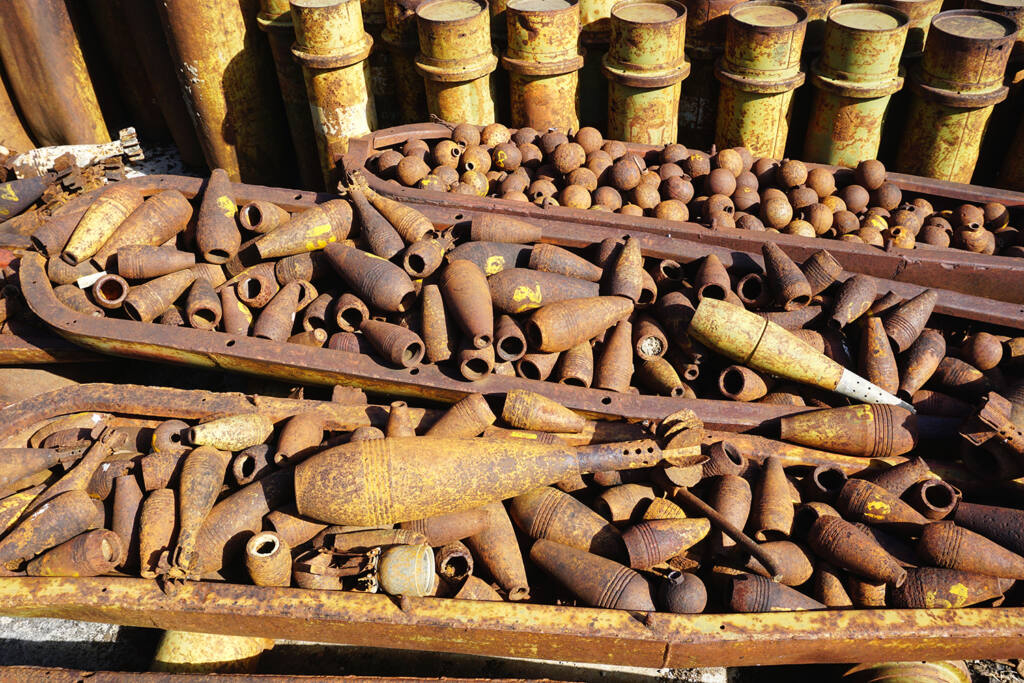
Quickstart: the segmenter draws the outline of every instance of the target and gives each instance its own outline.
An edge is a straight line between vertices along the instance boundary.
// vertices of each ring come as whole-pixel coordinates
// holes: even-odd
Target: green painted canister
[[[583,58],[579,51],[580,9],[576,0],[510,0],[505,12],[508,47],[501,60],[503,68],[509,73],[511,122],[514,127],[530,127],[540,131],[556,128],[563,131],[577,130],[579,126],[578,105],[578,73],[583,64]]]
[[[806,161],[853,167],[863,160],[876,158],[879,148],[882,126],[891,95],[903,86],[899,66],[909,24],[909,18],[902,12],[886,5],[862,3],[837,6],[828,16],[822,52],[812,67],[812,83],[816,89],[812,117],[806,133],[803,155]]]
[[[674,0],[626,0],[616,4],[611,10],[611,45],[602,65],[609,84],[608,113],[608,137],[628,142],[657,145],[673,143],[677,141],[680,85],[689,73],[689,65],[685,60],[686,7]]]
[[[428,112],[447,122],[486,125],[495,122],[495,90],[490,76],[499,62],[491,49],[490,16],[486,2],[470,0],[428,0],[417,6],[416,11],[420,50],[415,62],[417,70],[424,77]]]
[[[933,18],[927,46],[919,66],[911,76],[914,99],[896,163],[897,171],[968,184],[973,175],[983,137],[994,106],[1006,98],[1008,89],[1003,83],[1009,56],[1018,30],[1014,21],[1002,15],[978,10],[954,10],[938,14]]]
[[[382,43],[388,51],[399,115],[401,123],[413,123],[421,120],[426,109],[426,97],[423,79],[417,71],[414,62],[414,56],[418,49],[418,37],[415,10],[416,2],[412,0],[384,0],[385,27],[382,33]]]
[[[804,82],[804,73],[800,70],[802,50],[808,18],[806,11],[794,3],[777,0],[753,0],[734,6],[730,11],[726,32],[725,51],[716,68],[716,76],[720,84],[715,143],[720,148],[744,146],[756,157],[783,158],[785,151],[794,90]]]
[[[1018,32],[1009,61],[1011,65],[1015,65],[1019,68],[1024,68],[1024,0],[966,0],[964,4],[965,9],[983,10],[1000,14],[1015,21],[1018,27]]]

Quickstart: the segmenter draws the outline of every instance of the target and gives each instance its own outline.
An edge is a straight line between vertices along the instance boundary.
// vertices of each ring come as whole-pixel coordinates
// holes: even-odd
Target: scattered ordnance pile
[[[910,413],[891,407],[859,406],[811,412],[783,419],[781,438],[839,451],[829,452],[746,435],[713,436],[686,410],[648,425],[606,422],[599,428],[558,403],[529,391],[514,391],[496,407],[475,393],[438,416],[399,403],[375,408],[387,416],[383,427],[330,430],[321,412],[300,412],[275,424],[261,413],[235,414],[199,423],[83,413],[49,419],[18,448],[0,449],[0,568],[9,575],[50,576],[126,575],[161,579],[170,591],[178,580],[224,580],[268,585],[480,600],[526,600],[645,611],[767,611],[856,607],[949,608],[1001,600],[1016,580],[1024,579],[1024,512],[963,501],[960,491],[941,479],[921,457],[890,457],[913,448],[918,428]],[[1012,440],[1003,450],[1020,459],[1024,444]],[[1006,409],[1006,400],[992,395],[994,409]]]
[[[413,368],[426,360],[470,381],[495,373],[615,391],[795,404],[838,405],[832,396],[793,386],[787,379],[835,391],[844,369],[858,372],[879,389],[940,413],[967,414],[969,401],[990,388],[1005,390],[1024,349],[1024,341],[976,326],[966,332],[943,322],[943,329],[928,329],[937,294],[931,289],[905,301],[871,277],[846,274],[826,251],[817,252],[799,267],[773,243],[763,246],[763,269],[750,258],[728,270],[714,254],[685,265],[669,260],[645,259],[635,238],[603,240],[589,254],[540,242],[541,230],[532,224],[494,215],[477,216],[470,225],[434,226],[421,212],[377,194],[354,178],[346,199],[332,200],[292,216],[272,203],[254,201],[237,210],[222,172],[212,175],[193,223],[193,205],[177,191],[163,191],[145,199],[129,185],[112,185],[89,207],[48,222],[31,236],[37,248],[49,256],[47,272],[62,303],[85,315],[118,317],[370,355],[392,366]],[[793,363],[750,362],[751,350],[729,335],[743,328],[759,339],[766,319],[793,332],[779,331],[777,348],[795,352]],[[692,338],[686,332],[697,305],[708,299],[730,303],[705,306],[710,327]],[[872,402],[879,400],[846,388],[838,392]],[[731,366],[707,348],[741,364]]]
[[[884,247],[914,248],[918,243],[938,247],[953,247],[977,253],[1018,256],[1024,253],[1018,228],[1011,226],[1008,208],[995,202],[980,206],[965,204],[952,210],[936,207],[920,196],[904,201],[901,189],[886,180],[886,167],[878,160],[863,161],[854,169],[835,170],[788,159],[755,158],[743,147],[721,149],[712,154],[673,143],[654,151],[635,152],[621,141],[605,140],[595,128],[582,128],[571,136],[555,129],[542,133],[526,127],[513,131],[498,123],[481,128],[463,124],[453,127],[451,138],[432,143],[414,137],[398,148],[381,151],[369,165],[383,179],[426,190],[493,197],[535,204],[605,211],[677,221],[694,221],[712,229],[733,228],[829,238]]]

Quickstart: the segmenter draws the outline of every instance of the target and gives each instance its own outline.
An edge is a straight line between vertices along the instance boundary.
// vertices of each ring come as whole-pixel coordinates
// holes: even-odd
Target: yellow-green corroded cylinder
[[[609,87],[608,110],[608,138],[637,143],[659,145],[673,143],[677,141],[680,85],[689,73],[689,65],[685,60],[686,7],[673,0],[626,0],[615,5],[611,12],[611,43],[603,64]]]
[[[291,0],[292,19],[297,39],[292,52],[303,67],[323,174],[329,188],[332,184],[336,163],[347,150],[349,139],[367,134],[376,127],[375,107],[369,85],[368,57],[372,47],[372,39],[363,29],[359,0]]]
[[[580,8],[574,0],[510,0],[505,11],[507,51],[502,58],[502,65],[509,74],[511,119],[513,127],[531,127],[539,131],[555,128],[566,131],[579,129],[578,102],[578,72],[584,62],[579,52]]]
[[[932,19],[941,9],[944,0],[882,0],[883,3],[901,11],[908,16],[909,21],[908,32],[903,52],[903,60],[919,58],[923,53]]]
[[[983,10],[1003,15],[1015,21],[1018,27],[1017,37],[1010,58],[1010,63],[1022,68],[1024,61],[1024,0],[966,0],[964,4],[965,9]]]
[[[423,79],[415,68],[413,58],[418,48],[418,39],[416,17],[414,9],[416,3],[409,0],[385,0],[384,5],[386,27],[382,33],[382,42],[388,51],[399,116],[401,123],[413,123],[422,119],[426,110],[426,98]]]

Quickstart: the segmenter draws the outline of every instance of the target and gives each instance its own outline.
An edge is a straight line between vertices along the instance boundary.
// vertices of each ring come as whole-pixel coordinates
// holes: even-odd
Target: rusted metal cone
[[[767,242],[761,246],[768,280],[774,294],[774,300],[777,305],[787,311],[795,310],[803,307],[810,303],[812,294],[810,285],[802,272],[793,260],[774,242]]]
[[[560,355],[557,351],[556,353],[527,353],[515,363],[516,374],[521,377],[538,380],[546,380],[552,373]]]
[[[869,582],[852,575],[847,577],[848,590],[852,602],[855,607],[867,609],[883,608],[887,606],[887,585],[883,582]]]
[[[432,547],[438,547],[476,535],[484,531],[489,521],[489,516],[485,508],[479,508],[401,523],[401,528],[415,532],[423,535],[426,543]]]
[[[501,315],[498,319],[495,327],[494,342],[496,357],[502,361],[515,361],[521,358],[526,352],[526,338],[518,324],[513,318],[507,315]]]
[[[724,300],[728,297],[728,293],[731,289],[731,281],[728,273],[720,259],[714,254],[709,254],[701,262],[694,279],[694,284],[698,299],[709,298],[720,300]]]
[[[245,564],[250,577],[256,586],[273,586],[286,587],[291,585],[292,566],[291,548],[276,532],[268,531],[253,536],[247,542],[245,552]]]
[[[460,259],[450,262],[441,275],[438,283],[445,303],[446,311],[450,312],[454,320],[468,337],[475,348],[481,349],[491,344],[494,336],[492,302],[487,279],[483,271],[470,261]]]
[[[461,587],[452,597],[456,599],[486,601],[503,601],[501,595],[485,582],[481,579],[475,576],[468,576]]]
[[[655,357],[648,360],[641,360],[636,366],[636,378],[653,392],[662,395],[692,399],[696,397],[692,389],[683,382],[672,363],[661,357]]]
[[[533,224],[504,216],[495,215],[488,213],[481,213],[473,218],[470,228],[470,240],[475,241],[482,241],[529,244],[540,241],[542,234],[541,228]]]
[[[326,528],[326,525],[303,518],[298,515],[293,505],[289,505],[271,512],[266,517],[266,521],[274,532],[292,549],[310,540]]]
[[[283,285],[296,280],[319,281],[333,272],[322,250],[289,256],[281,259],[274,266],[274,274],[279,283]]]
[[[273,456],[273,463],[280,464],[288,460],[304,457],[321,444],[324,436],[324,424],[322,418],[313,413],[300,413],[288,419],[281,430]]]
[[[902,496],[904,492],[916,483],[927,479],[931,476],[931,472],[926,462],[918,456],[891,467],[869,478],[875,485],[885,489],[896,496]]]
[[[190,269],[178,271],[149,281],[143,284],[131,288],[123,304],[124,309],[130,318],[142,322],[151,322],[170,308],[174,303],[196,279],[196,272]]]
[[[709,494],[709,504],[738,529],[743,529],[746,525],[752,502],[752,494],[749,484],[743,477],[728,474],[717,477],[713,480]],[[737,546],[737,542],[724,532],[717,530],[712,538],[715,549],[720,552],[734,550]]]
[[[440,267],[444,260],[445,246],[439,240],[425,239],[411,244],[405,250],[402,256],[403,269],[413,278],[423,278],[428,277]]]
[[[269,444],[260,444],[245,449],[236,455],[232,460],[230,470],[236,482],[240,486],[246,485],[270,472],[274,468],[273,451]]]
[[[518,527],[534,539],[546,539],[618,561],[625,559],[626,553],[622,538],[618,530],[606,520],[574,497],[552,487],[541,487],[512,499],[509,510],[511,517]]]
[[[6,489],[12,484],[31,475],[47,470],[61,461],[61,455],[57,450],[38,448],[12,448],[10,449],[0,449],[0,489]]]
[[[531,560],[567,588],[582,601],[594,607],[643,611],[654,611],[650,587],[646,580],[639,574],[617,562],[546,539],[536,540],[530,550]]]
[[[620,296],[606,296],[558,302],[544,306],[532,315],[525,327],[525,333],[532,346],[540,351],[547,352],[564,351],[580,343],[595,337],[630,314],[633,309],[633,301]]]
[[[119,563],[123,567],[135,568],[135,561],[138,557],[138,534],[140,510],[143,498],[143,494],[134,472],[119,476],[115,479],[114,488],[113,511],[111,528],[120,539],[124,552]]]
[[[753,370],[740,365],[730,365],[722,370],[718,378],[718,387],[723,396],[736,401],[748,402],[762,399],[768,392],[768,385],[762,376]]]
[[[344,293],[333,302],[331,314],[337,327],[344,332],[356,332],[364,322],[370,318],[370,313],[364,302],[356,296],[350,293]]]
[[[818,295],[836,281],[843,271],[842,265],[827,250],[820,250],[808,257],[800,267],[810,286],[812,296]]]
[[[866,524],[862,522],[855,522],[854,526],[871,537],[905,568],[917,566],[921,563],[912,545],[901,537],[883,530],[877,526]]]
[[[959,527],[952,521],[937,521],[925,526],[917,545],[917,552],[921,559],[934,566],[1017,580],[1024,579],[1024,557],[1011,551],[975,532]]]
[[[298,282],[292,282],[279,290],[260,312],[253,327],[253,336],[280,342],[287,340],[290,336],[294,326],[295,314],[299,307],[299,301],[302,294],[302,285]]]
[[[814,571],[814,558],[804,547],[791,541],[779,540],[760,544],[761,550],[771,557],[778,572],[778,581],[782,584],[788,586],[801,586],[811,579]],[[773,575],[754,557],[750,557],[745,565],[746,569],[757,574],[771,579]]]
[[[47,275],[51,282],[61,285],[76,284],[81,278],[91,276],[97,272],[94,266],[89,261],[74,267],[70,266],[63,261],[57,258],[51,258],[47,264]]]
[[[194,328],[209,330],[216,329],[222,317],[222,307],[220,299],[213,287],[207,280],[199,279],[192,284],[186,300],[185,311],[189,325]]]
[[[247,306],[238,300],[234,284],[221,288],[219,295],[221,304],[223,331],[229,334],[248,336],[253,323],[253,315]]]
[[[904,496],[906,502],[928,519],[934,521],[944,519],[950,516],[957,507],[962,494],[952,486],[941,480],[929,479],[918,483],[911,487]]]
[[[63,261],[72,266],[76,266],[84,262],[97,253],[121,225],[129,215],[143,204],[144,198],[141,192],[133,186],[114,183],[106,188],[85,212],[64,246],[60,256]]]
[[[654,442],[648,440],[576,447],[522,443],[521,439],[510,440],[433,438],[416,437],[345,444],[324,451],[298,464],[295,469],[296,502],[300,514],[334,524],[377,525],[406,521],[478,507],[556,482],[576,473],[653,466],[660,458],[661,452]],[[334,496],[331,491],[348,491],[345,497]],[[458,488],[437,483],[459,481]],[[466,461],[465,452],[474,452],[472,461]]]
[[[681,572],[669,577],[659,588],[657,594],[657,602],[659,609],[672,613],[681,614],[695,614],[702,613],[707,605],[707,590],[703,582],[696,575],[685,572]]]
[[[234,284],[238,298],[245,304],[251,308],[262,308],[281,290],[276,277],[273,265],[269,263],[261,263],[240,273]]]
[[[877,281],[873,277],[860,274],[855,274],[840,285],[835,296],[832,313],[828,321],[829,325],[837,329],[842,328],[861,317],[871,306],[877,295]]]
[[[874,538],[838,516],[825,515],[820,517],[812,524],[807,539],[808,545],[819,557],[868,581],[883,582],[899,586],[906,580],[906,571]]]
[[[424,352],[424,341],[410,329],[391,323],[369,319],[363,322],[360,331],[381,356],[389,362],[402,367],[412,367],[421,363]]]
[[[92,499],[84,490],[71,490],[58,495],[20,521],[0,542],[0,564],[14,569],[22,560],[29,559],[90,529],[101,525],[101,517]]]
[[[953,520],[959,525],[983,536],[1018,554],[1024,554],[1024,511],[1015,509],[960,501],[953,515]]]
[[[463,378],[469,381],[479,381],[484,379],[494,371],[495,363],[494,347],[490,345],[483,348],[475,348],[469,340],[464,340],[458,351],[457,356],[458,369]]]
[[[118,535],[112,531],[105,529],[96,529],[81,534],[55,547],[32,560],[25,567],[26,575],[33,576],[91,577],[109,573],[123,560],[125,549]]]
[[[632,483],[613,485],[600,494],[593,502],[593,508],[612,522],[621,523],[637,520],[641,517],[641,513],[658,494],[651,485]]]
[[[812,591],[815,598],[830,608],[852,607],[853,603],[843,583],[840,571],[830,564],[819,560],[816,564],[814,574],[812,578]]]
[[[903,397],[908,398],[912,396],[932,377],[946,353],[946,343],[942,334],[935,330],[925,329],[912,344],[901,359],[899,394]]]
[[[128,245],[119,248],[116,253],[117,272],[122,276],[129,279],[149,279],[190,268],[195,265],[195,255],[190,252],[180,251],[170,246]]]
[[[895,495],[883,488],[865,480],[851,478],[844,486],[836,500],[836,508],[848,518],[896,531],[912,533],[917,531],[929,521]]]
[[[744,573],[732,577],[729,598],[729,607],[736,612],[747,613],[812,610],[825,609],[825,605],[788,586],[780,584],[762,576]]]
[[[897,406],[864,404],[816,411],[782,417],[779,436],[782,440],[837,453],[868,457],[886,457],[903,454],[913,449],[917,441],[917,416]]]
[[[194,575],[196,560],[196,547],[198,534],[223,485],[227,467],[230,461],[230,454],[208,447],[200,447],[195,449],[185,458],[180,476],[178,502],[178,516],[179,528],[176,545],[171,555],[172,575],[176,574],[180,577],[190,577]]]
[[[644,521],[632,526],[621,535],[628,551],[630,567],[634,569],[649,569],[679,555],[705,538],[711,530],[711,523],[705,518],[689,518],[685,519],[669,519]]]
[[[554,376],[558,383],[589,388],[593,382],[594,366],[593,350],[589,342],[582,342],[562,353]]]
[[[117,265],[119,273],[128,277],[121,270],[123,262],[121,252],[129,247],[157,247],[166,243],[185,229],[193,213],[192,206],[180,191],[169,190],[151,196],[128,216],[99,250],[91,259],[102,269],[110,269],[110,256],[117,253]],[[154,277],[172,270],[150,275],[143,275],[137,277]]]
[[[496,418],[482,394],[476,393],[467,396],[455,404],[426,432],[426,436],[438,438],[468,438],[480,435],[484,430],[495,422]]]
[[[599,284],[554,273],[550,273],[522,268],[506,268],[489,277],[488,283],[494,308],[508,314],[518,314],[557,302],[595,297],[599,294]]]
[[[940,385],[957,393],[971,397],[977,397],[989,391],[992,387],[990,379],[977,368],[957,358],[947,356],[940,361],[933,376]]]
[[[589,261],[563,248],[545,243],[533,245],[530,255],[529,267],[536,270],[554,273],[593,282],[600,282],[604,273],[603,269]]]
[[[457,347],[457,328],[446,311],[440,290],[436,284],[430,284],[423,287],[421,294],[421,325],[426,357],[431,363],[438,363],[449,359]]]
[[[607,333],[596,363],[593,387],[622,393],[629,389],[634,369],[633,363],[632,330],[632,324],[627,320],[622,320]]]
[[[385,430],[386,437],[401,437],[416,436],[415,428],[410,408],[405,401],[395,401],[390,404],[387,424]]]
[[[350,233],[352,221],[352,209],[345,199],[334,199],[313,207],[297,215],[255,241],[255,247],[262,259],[273,259],[322,249],[329,244],[345,239]]]
[[[247,230],[260,234],[267,234],[290,219],[290,213],[272,202],[257,199],[248,202],[242,206],[238,213],[238,219],[241,226]]]
[[[38,484],[0,499],[0,534],[6,533],[22,515],[35,498],[45,489],[46,484]]]
[[[230,179],[225,169],[217,168],[212,171],[206,183],[196,222],[196,244],[205,261],[217,264],[225,263],[237,254],[241,245],[241,235],[236,221],[237,205],[231,194],[230,187]]]
[[[872,316],[864,319],[859,351],[859,363],[861,371],[868,380],[891,394],[895,394],[899,387],[899,375],[895,358],[882,322],[879,318]]]
[[[383,196],[377,193],[362,183],[361,188],[371,204],[389,221],[405,242],[410,244],[425,238],[437,236],[433,225],[429,219],[417,210]]]
[[[421,544],[419,545],[397,545],[387,549],[381,554],[378,567],[378,579],[384,592],[394,596],[422,597],[431,595],[437,586],[437,575],[435,569],[434,553],[429,545]]]
[[[518,544],[514,527],[504,506],[499,500],[484,507],[488,516],[487,527],[479,533],[464,540],[477,559],[504,590],[511,601],[525,600],[529,595],[529,590],[523,557]]]
[[[748,525],[755,540],[764,541],[790,536],[793,524],[794,507],[790,491],[790,485],[782,466],[782,461],[776,457],[770,457],[765,462],[755,490]]]
[[[355,207],[360,233],[372,253],[385,259],[390,259],[405,248],[405,242],[388,220],[375,208],[370,204],[362,190],[356,182],[346,186],[348,195]]]
[[[455,541],[438,548],[435,553],[435,560],[436,570],[439,576],[444,579],[446,583],[457,585],[462,582],[471,575],[474,569],[474,558],[465,544],[459,541]]]
[[[194,446],[208,446],[217,450],[237,452],[249,447],[265,442],[273,430],[273,424],[264,414],[252,413],[218,418],[192,427],[187,430],[187,441]]]
[[[516,389],[507,393],[502,412],[502,419],[510,426],[521,429],[549,432],[561,432],[580,433],[587,427],[588,420],[553,400],[535,392]]]
[[[628,236],[623,243],[617,255],[610,261],[611,268],[607,275],[607,295],[624,297],[638,303],[643,289],[643,258],[638,241],[633,236]]]
[[[909,570],[906,582],[900,587],[891,591],[892,606],[900,608],[921,609],[943,609],[967,607],[994,599],[1001,603],[1003,593],[1013,584],[1013,580],[945,568],[922,567]]]
[[[936,303],[938,294],[934,289],[928,289],[890,311],[884,317],[884,326],[886,332],[899,352],[906,351],[914,342],[923,331],[932,313]]]
[[[334,243],[328,245],[324,250],[334,268],[362,300],[375,307],[390,312],[405,312],[411,310],[415,296],[415,287],[403,269],[383,259],[375,257],[355,248]]]
[[[139,521],[139,539],[140,573],[143,578],[154,578],[160,570],[160,559],[163,554],[170,551],[170,546],[177,524],[175,492],[168,488],[158,488],[151,491],[141,505]]]

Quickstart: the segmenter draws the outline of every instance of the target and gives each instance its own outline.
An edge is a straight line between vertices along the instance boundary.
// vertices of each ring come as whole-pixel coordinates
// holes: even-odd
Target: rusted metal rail
[[[7,365],[42,364],[73,362],[95,361],[101,358],[51,332],[47,328],[34,326],[15,321],[7,323],[8,331],[0,335],[0,366]]]

